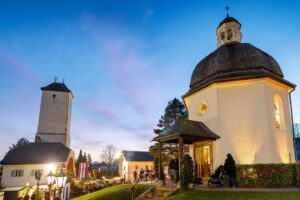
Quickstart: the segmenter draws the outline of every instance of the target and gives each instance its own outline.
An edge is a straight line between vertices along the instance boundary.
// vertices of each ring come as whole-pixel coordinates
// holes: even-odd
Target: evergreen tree
[[[83,163],[84,161],[84,157],[82,153],[82,152],[81,148],[77,159],[75,165],[77,173],[79,169],[79,163]]]
[[[11,148],[10,146],[9,149],[10,150],[12,150],[20,146],[22,146],[30,143],[28,139],[26,138],[20,138],[17,142],[16,144],[12,144]]]
[[[87,156],[86,152],[84,152],[83,161],[85,163],[87,163],[88,159],[87,161]]]
[[[170,128],[179,118],[188,116],[187,115],[187,111],[184,105],[179,99],[175,98],[173,100],[169,101],[167,106],[165,109],[164,115],[159,119],[159,123],[156,125],[162,130],[166,128]]]
[[[173,100],[169,101],[164,111],[164,113],[159,120],[158,124],[157,125],[158,129],[154,129],[154,133],[158,135],[162,133],[162,131],[166,130],[176,123],[177,120],[183,117],[187,117],[187,111],[184,105],[179,99],[175,98]],[[162,165],[168,165],[169,159],[170,159],[170,155],[178,151],[178,147],[177,144],[164,144],[162,147]],[[157,160],[158,152],[158,145],[156,142],[156,144],[149,147],[149,151]],[[162,173],[160,178],[164,178],[164,174]],[[157,174],[158,169],[158,165],[156,171]]]
[[[300,138],[300,124],[299,123],[295,123],[294,126],[294,132],[295,138]]]

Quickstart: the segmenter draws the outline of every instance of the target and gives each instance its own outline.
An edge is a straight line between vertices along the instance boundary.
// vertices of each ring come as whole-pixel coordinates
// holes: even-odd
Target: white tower
[[[70,148],[70,131],[71,115],[73,94],[67,87],[64,83],[59,83],[55,81],[51,84],[45,87],[41,87],[42,93],[42,97],[40,111],[38,128],[36,136],[36,142],[60,142]]]

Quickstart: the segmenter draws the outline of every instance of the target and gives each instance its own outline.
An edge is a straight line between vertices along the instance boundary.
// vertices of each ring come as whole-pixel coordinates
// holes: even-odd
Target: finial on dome
[[[230,7],[226,6],[228,7],[226,7],[227,17],[229,17],[229,11]]]

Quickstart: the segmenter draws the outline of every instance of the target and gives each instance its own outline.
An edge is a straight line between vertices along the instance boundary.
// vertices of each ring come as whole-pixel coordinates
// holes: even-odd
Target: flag
[[[80,181],[81,180],[85,179],[87,173],[87,169],[88,169],[87,163],[79,163],[79,174],[78,172],[79,176]]]

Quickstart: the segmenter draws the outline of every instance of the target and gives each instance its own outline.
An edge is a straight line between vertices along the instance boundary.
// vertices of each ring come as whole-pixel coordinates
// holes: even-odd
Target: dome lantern
[[[226,44],[231,43],[241,43],[242,35],[241,31],[240,33],[241,25],[235,18],[229,16],[228,9],[229,11],[229,7],[226,7],[227,13],[226,19],[222,20],[217,29],[217,46],[219,47]]]

